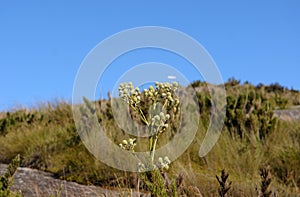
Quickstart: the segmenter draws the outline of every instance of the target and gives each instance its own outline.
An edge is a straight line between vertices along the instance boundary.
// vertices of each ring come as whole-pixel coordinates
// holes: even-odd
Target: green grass
[[[218,142],[205,158],[199,158],[198,154],[199,148],[207,128],[209,116],[209,96],[205,90],[197,96],[201,95],[202,117],[196,137],[188,149],[175,161],[170,166],[169,175],[170,179],[175,179],[181,172],[184,176],[184,185],[186,193],[196,187],[200,190],[203,196],[217,196],[219,185],[215,177],[224,169],[229,173],[229,179],[232,183],[231,188],[228,192],[229,196],[257,196],[256,188],[260,187],[261,180],[260,175],[260,168],[269,163],[272,176],[270,188],[280,196],[294,196],[299,195],[300,179],[300,123],[279,121],[273,122],[267,122],[267,124],[274,124],[272,128],[266,127],[268,132],[260,136],[251,131],[261,131],[265,123],[263,118],[252,121],[250,126],[245,124],[245,120],[240,120],[236,116],[236,124],[225,126]],[[131,187],[131,174],[116,170],[98,161],[85,147],[78,136],[74,123],[71,106],[65,102],[59,102],[55,104],[46,105],[30,110],[20,109],[7,113],[0,121],[0,162],[9,163],[17,154],[21,154],[21,165],[52,172],[59,178],[74,181],[85,184],[119,187]],[[255,117],[261,116],[259,110],[265,110],[264,102],[270,103],[271,109],[282,108],[279,97],[283,99],[288,99],[287,95],[291,96],[284,107],[290,107],[300,101],[299,92],[277,89],[273,92],[264,86],[259,88],[248,84],[244,85],[226,85],[228,95],[235,99],[246,96],[251,92],[255,93],[255,103],[259,101],[257,113],[253,113]],[[105,127],[107,135],[117,144],[123,139],[129,139],[128,135],[121,131],[113,119],[110,104],[106,101],[99,101],[97,110],[98,119]],[[196,87],[205,86],[203,82],[192,84]],[[240,108],[233,108],[232,112],[236,113]],[[166,143],[167,139],[162,139],[162,144]],[[242,138],[238,132],[243,132]],[[245,128],[238,131],[238,127]]]

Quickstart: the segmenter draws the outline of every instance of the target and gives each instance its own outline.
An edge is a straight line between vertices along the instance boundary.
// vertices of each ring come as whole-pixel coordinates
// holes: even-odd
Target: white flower
[[[159,121],[160,120],[160,116],[158,115],[156,115],[155,114],[154,119]]]
[[[130,138],[129,140],[129,144],[132,145],[134,145],[134,142],[137,140],[135,139]]]
[[[166,120],[167,120],[171,117],[170,116],[169,114],[166,114],[165,118],[166,116]]]
[[[163,163],[163,158],[161,157],[160,156],[158,160],[159,164],[163,164],[164,162]]]
[[[138,172],[142,172],[146,170],[145,165],[141,163],[138,163]]]
[[[170,164],[171,162],[167,156],[165,156],[164,159],[165,163]]]
[[[169,169],[169,165],[167,164],[166,164],[162,166],[162,169],[168,170]]]
[[[174,81],[172,85],[175,87],[178,87],[178,83]]]
[[[154,91],[154,87],[152,86],[150,86],[149,89],[150,91]]]
[[[170,96],[168,96],[167,99],[172,102],[173,102],[173,98]]]

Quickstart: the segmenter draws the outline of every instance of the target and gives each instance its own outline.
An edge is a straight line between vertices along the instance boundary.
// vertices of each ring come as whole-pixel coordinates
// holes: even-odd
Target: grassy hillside
[[[205,158],[199,158],[198,151],[209,122],[211,100],[205,82],[196,81],[190,85],[196,89],[201,116],[198,132],[192,144],[184,154],[171,164],[169,178],[176,178],[179,174],[183,174],[185,193],[199,190],[203,196],[217,196],[219,184],[215,176],[220,174],[223,168],[229,173],[229,180],[233,182],[228,194],[232,196],[257,196],[256,190],[260,188],[263,181],[261,177],[262,169],[268,169],[272,175],[271,182],[268,189],[282,196],[293,196],[300,195],[300,122],[278,120],[273,113],[273,109],[283,109],[300,104],[300,92],[282,87],[278,84],[254,86],[248,83],[241,84],[238,80],[230,79],[225,85],[227,93],[227,102],[225,126],[218,142]],[[17,154],[21,154],[21,165],[52,172],[59,178],[86,184],[120,187],[134,187],[134,174],[113,169],[98,161],[90,154],[81,141],[77,133],[73,118],[71,105],[65,102],[58,102],[32,109],[19,109],[0,115],[0,162],[9,163]],[[119,129],[113,117],[110,102],[106,101],[96,101],[98,121],[105,126],[107,134],[117,145],[124,139],[128,139],[128,135]]]

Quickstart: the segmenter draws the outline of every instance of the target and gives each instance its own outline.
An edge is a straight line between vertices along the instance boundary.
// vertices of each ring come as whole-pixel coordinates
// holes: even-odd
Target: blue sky
[[[126,29],[142,26],[161,26],[176,29],[189,35],[203,45],[213,58],[218,66],[224,80],[234,77],[243,81],[247,80],[254,84],[263,83],[268,84],[276,82],[290,88],[300,89],[299,71],[300,67],[300,2],[296,0],[278,1],[180,1],[140,1],[135,0],[127,1],[29,1],[14,1],[2,0],[0,4],[0,61],[1,73],[0,110],[7,110],[19,105],[28,106],[36,105],[41,102],[63,99],[71,100],[74,80],[78,69],[85,57],[99,42],[112,35]],[[137,52],[136,59],[131,56],[127,63],[141,63],[149,61],[164,62],[169,59],[167,54],[156,52]],[[184,70],[186,65],[182,64],[177,68]],[[126,57],[122,57],[122,63],[126,62]],[[190,71],[190,79],[195,78]],[[175,62],[175,57],[170,63]]]

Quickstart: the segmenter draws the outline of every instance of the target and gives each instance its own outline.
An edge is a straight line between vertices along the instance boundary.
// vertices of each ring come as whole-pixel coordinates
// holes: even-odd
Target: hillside
[[[173,162],[168,172],[170,180],[178,178],[179,174],[183,175],[182,194],[188,195],[194,192],[195,188],[205,196],[216,196],[218,191],[218,183],[214,175],[219,175],[223,168],[229,173],[229,180],[233,182],[229,194],[233,196],[257,196],[256,188],[260,187],[261,182],[260,171],[264,166],[269,165],[272,179],[269,189],[281,196],[299,196],[300,178],[300,124],[297,120],[299,109],[293,107],[300,105],[300,91],[285,88],[276,83],[269,85],[260,84],[256,86],[246,83],[241,84],[238,80],[230,79],[225,85],[227,95],[226,118],[222,134],[218,142],[210,153],[203,158],[199,158],[198,153],[199,148],[209,123],[211,99],[205,82],[197,81],[189,85],[196,89],[201,118],[197,134],[193,142],[183,155]],[[116,170],[96,160],[85,147],[81,141],[74,123],[71,105],[65,102],[58,102],[32,109],[21,109],[0,113],[0,163],[9,163],[17,154],[21,154],[21,166],[53,173],[55,177],[64,180],[91,185],[122,188],[136,188],[134,174]],[[114,120],[110,102],[103,100],[95,102],[98,120],[106,129],[106,135],[118,145],[123,139],[128,139],[128,135],[120,129]],[[91,102],[86,101],[87,108]],[[284,115],[292,112],[291,116]],[[167,142],[168,137],[162,139]]]

